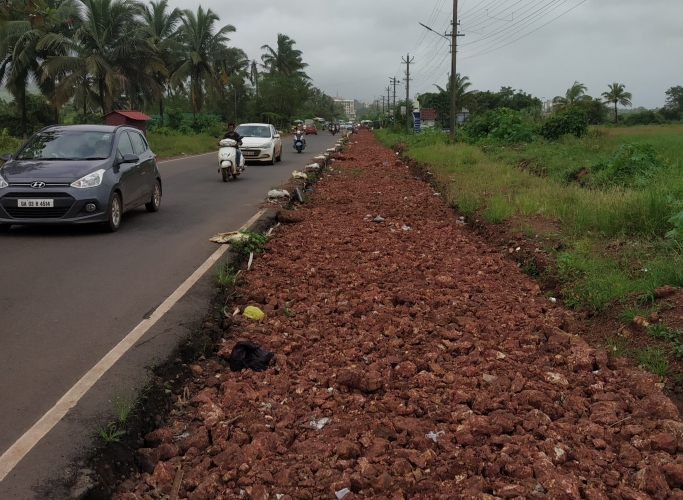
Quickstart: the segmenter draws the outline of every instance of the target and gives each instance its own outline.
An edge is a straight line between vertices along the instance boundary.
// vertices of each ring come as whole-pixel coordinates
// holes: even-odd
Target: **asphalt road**
[[[263,201],[268,190],[288,181],[292,170],[302,168],[312,157],[332,146],[335,139],[328,133],[307,136],[308,148],[300,156],[291,148],[291,138],[283,138],[283,161],[273,166],[251,164],[238,179],[224,184],[216,170],[215,153],[160,163],[163,186],[161,211],[148,214],[143,206],[124,215],[120,231],[109,235],[92,226],[33,227],[16,225],[0,239],[0,456],[70,389],[78,380],[197,269],[218,247],[208,239],[217,232],[236,230],[258,211],[257,205]],[[121,395],[142,387],[148,379],[147,367],[164,359],[177,343],[204,317],[214,288],[208,272],[87,394],[0,483],[0,500],[50,498],[49,492],[87,451],[92,442],[94,426],[112,412],[114,391]]]

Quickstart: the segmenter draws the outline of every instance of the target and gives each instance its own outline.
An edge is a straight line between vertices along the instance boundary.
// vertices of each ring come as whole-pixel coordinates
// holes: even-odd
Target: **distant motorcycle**
[[[296,149],[298,153],[301,153],[305,147],[305,141],[303,137],[303,132],[301,132],[297,131],[295,134],[293,144],[294,149]]]
[[[223,139],[218,143],[221,147],[218,153],[218,170],[222,175],[223,182],[227,182],[231,175],[234,180],[245,170],[245,160],[243,155],[240,155],[240,159],[237,163],[237,142],[232,139]]]
[[[333,136],[336,134],[337,130],[336,131],[336,126],[332,125],[331,127],[330,125],[330,131]]]

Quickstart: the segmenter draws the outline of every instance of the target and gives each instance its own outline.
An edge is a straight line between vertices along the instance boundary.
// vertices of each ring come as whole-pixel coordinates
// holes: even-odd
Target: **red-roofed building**
[[[420,113],[421,127],[434,127],[437,117],[437,111],[433,108],[420,108]]]
[[[151,120],[152,118],[138,111],[130,110],[118,110],[108,113],[104,116],[105,124],[110,125],[128,125],[137,128],[146,134],[146,121]]]

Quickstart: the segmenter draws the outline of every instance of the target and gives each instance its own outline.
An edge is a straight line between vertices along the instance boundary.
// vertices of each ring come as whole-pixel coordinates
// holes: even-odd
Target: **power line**
[[[511,41],[504,45],[479,53],[464,57],[461,59],[468,59],[483,55],[503,48],[523,38],[532,34],[551,23],[567,14],[581,5],[588,0],[581,0],[578,4],[571,8],[530,32],[523,35]]]

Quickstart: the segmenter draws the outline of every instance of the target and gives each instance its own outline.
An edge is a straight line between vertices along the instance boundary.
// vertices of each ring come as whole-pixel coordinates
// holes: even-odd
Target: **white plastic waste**
[[[271,198],[279,198],[290,197],[290,193],[286,190],[282,189],[282,190],[273,189],[268,192],[268,197]]]
[[[325,417],[318,419],[312,419],[300,425],[303,427],[310,429],[320,430],[326,425],[330,422],[330,418]]]
[[[442,430],[435,433],[432,431],[425,435],[425,438],[430,439],[431,439],[435,442],[437,442],[437,438],[441,435],[445,433],[446,432]]]
[[[320,167],[320,165],[316,163],[313,163],[308,165],[304,168],[311,169],[319,169]]]
[[[307,174],[303,173],[305,172],[296,171],[296,170],[292,172],[292,178],[295,179],[300,179],[307,180],[308,178]]]
[[[348,488],[342,488],[344,489],[335,492],[336,498],[339,500],[343,499],[350,491]]]

